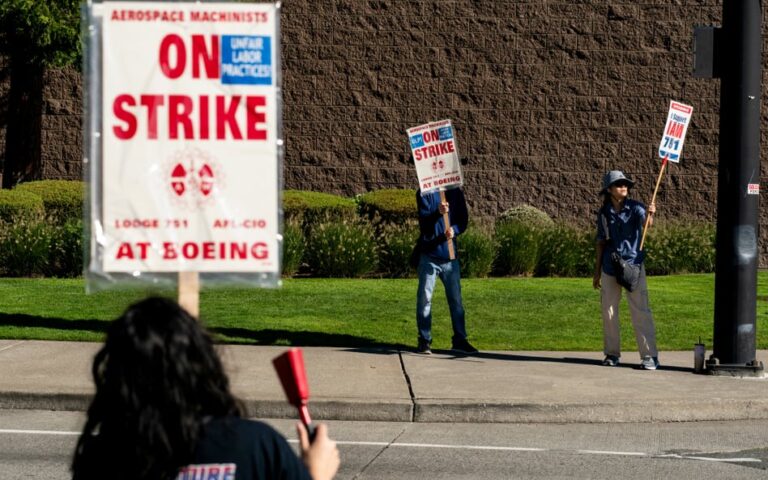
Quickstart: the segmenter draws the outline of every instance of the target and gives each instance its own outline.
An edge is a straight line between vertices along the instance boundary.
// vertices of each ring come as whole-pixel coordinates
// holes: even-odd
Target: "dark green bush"
[[[401,226],[390,224],[384,224],[377,236],[377,240],[379,251],[379,271],[387,277],[400,278],[412,276],[415,271],[409,264],[409,260],[419,234],[419,230],[417,226],[413,225],[407,225]]]
[[[81,275],[83,270],[83,220],[78,218],[69,220],[63,224],[50,227],[50,247],[47,264],[44,271],[47,276],[62,277],[77,277]]]
[[[467,231],[462,234],[458,237],[458,242],[459,258],[461,266],[461,272],[463,277],[487,277],[491,270],[496,256],[496,246],[491,236],[485,233],[480,229],[470,226]]]
[[[589,276],[594,272],[595,254],[595,235],[593,231],[587,229],[574,227],[564,224],[560,224],[555,227],[544,231],[542,236],[538,261],[535,272],[537,276],[564,276],[568,277]]]
[[[521,204],[508,209],[501,214],[497,223],[503,223],[507,222],[520,223],[541,229],[545,229],[554,227],[554,222],[547,213],[535,207],[525,204]]]
[[[290,224],[286,223],[283,232],[283,249],[282,274],[286,276],[292,276],[299,270],[306,248],[306,242],[301,227],[295,224]]]
[[[50,226],[45,221],[24,219],[11,223],[3,224],[0,228],[0,269],[3,275],[14,277],[40,275],[44,273],[48,263],[52,235]]]
[[[414,223],[418,221],[418,212],[416,206],[416,194],[415,190],[387,189],[369,192],[357,197],[361,217],[368,219],[375,226],[382,224],[388,224],[403,225],[407,223]]]
[[[377,250],[373,235],[373,231],[370,225],[353,222],[328,222],[313,228],[309,240],[306,253],[308,263],[313,273],[318,276],[329,277],[360,277],[373,271],[377,264]]]
[[[496,226],[496,240],[498,247],[494,269],[499,275],[530,275],[534,272],[539,256],[539,249],[542,233],[542,229],[531,224],[514,221],[501,221]]]
[[[15,189],[11,190],[4,189],[0,189],[0,222],[12,223],[20,221],[26,221],[31,222],[41,219],[44,213],[44,207],[42,199],[39,196],[32,193]]]
[[[284,222],[301,225],[305,235],[309,237],[309,231],[322,223],[334,221],[353,221],[356,217],[356,206],[354,200],[335,195],[311,191],[285,190],[283,196]]]
[[[704,273],[713,272],[715,268],[715,228],[713,224],[695,223],[666,223],[656,222],[648,232],[645,245],[646,253],[646,272],[651,275],[661,275],[679,273]]]
[[[74,219],[81,219],[83,216],[83,205],[85,184],[81,181],[55,180],[44,180],[23,183],[16,186],[14,190],[28,192],[37,195],[42,199],[45,211],[46,217],[54,222],[62,224]]]

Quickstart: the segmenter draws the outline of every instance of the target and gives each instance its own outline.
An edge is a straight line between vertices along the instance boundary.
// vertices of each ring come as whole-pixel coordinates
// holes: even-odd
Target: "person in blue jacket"
[[[422,195],[420,189],[416,194],[420,230],[419,247],[417,306],[418,353],[431,354],[432,328],[431,302],[437,278],[441,280],[444,286],[449,307],[453,329],[452,346],[453,351],[466,354],[477,353],[477,349],[468,342],[465,324],[465,313],[462,301],[458,255],[452,260],[449,254],[448,242],[452,242],[454,252],[458,252],[456,237],[466,230],[468,222],[468,213],[464,195],[460,187],[445,191],[446,202],[441,202],[440,193],[436,191]],[[451,225],[445,225],[443,216],[447,212]]]

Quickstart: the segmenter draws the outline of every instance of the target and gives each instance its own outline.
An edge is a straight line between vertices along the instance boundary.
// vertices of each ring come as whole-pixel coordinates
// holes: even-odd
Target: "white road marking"
[[[503,451],[532,452],[557,452],[568,453],[570,450],[521,447],[493,446],[483,445],[461,445],[414,443],[399,443],[364,441],[337,441],[337,445],[369,446],[411,448],[461,449],[468,450]],[[613,451],[587,450],[574,450],[569,452],[581,454],[600,455],[630,456],[708,461],[715,462],[748,463],[761,463],[762,460],[748,457],[726,458],[718,458],[699,456],[688,456],[676,454],[653,454],[641,452]],[[65,436],[76,436],[82,433],[78,431],[25,430],[19,429],[0,429],[0,434],[52,435]],[[298,440],[289,438],[288,443],[297,444]]]
[[[8,429],[0,429],[0,434],[17,434],[40,435],[58,435],[67,436],[80,435],[82,432],[66,431],[60,431],[38,430],[30,430]]]

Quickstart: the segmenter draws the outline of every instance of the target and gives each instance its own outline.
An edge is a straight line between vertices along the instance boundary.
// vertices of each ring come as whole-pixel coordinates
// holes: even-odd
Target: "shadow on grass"
[[[22,314],[14,314],[0,313],[0,327],[39,328],[64,330],[71,331],[71,330],[92,332],[97,333],[106,333],[110,322],[96,319],[85,319],[69,320],[61,318],[37,316]]]
[[[259,345],[321,346],[336,347],[356,347],[373,353],[379,350],[391,351],[396,354],[398,350],[408,348],[404,345],[382,343],[369,338],[350,335],[308,331],[293,331],[273,329],[254,330],[232,327],[208,327],[213,334],[227,336],[229,341],[245,341]]]

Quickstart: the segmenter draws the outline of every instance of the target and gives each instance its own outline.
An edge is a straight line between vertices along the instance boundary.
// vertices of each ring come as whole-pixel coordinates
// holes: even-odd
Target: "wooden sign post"
[[[192,316],[199,319],[199,295],[200,289],[199,276],[199,272],[179,272],[178,283],[178,303],[183,308]]]
[[[449,257],[453,261],[456,257],[453,242],[452,240],[448,240],[447,245],[448,245]],[[449,212],[444,212],[443,217],[444,225],[446,226],[446,230],[452,228],[450,220]],[[445,190],[442,189],[439,191],[441,204],[446,202]]]

